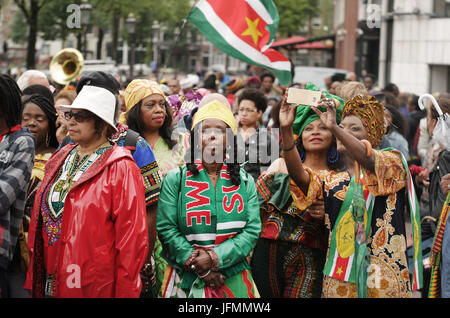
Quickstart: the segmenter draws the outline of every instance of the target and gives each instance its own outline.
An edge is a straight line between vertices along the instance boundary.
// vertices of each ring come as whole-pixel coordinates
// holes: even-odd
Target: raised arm
[[[375,172],[375,160],[374,153],[367,157],[368,150],[365,143],[339,126],[336,121],[336,101],[332,99],[322,99],[318,106],[323,106],[327,108],[327,111],[322,113],[318,108],[312,107],[315,113],[320,117],[323,122],[336,138],[344,145],[347,150],[347,154],[349,158],[359,163],[361,167],[371,172]]]
[[[304,169],[302,161],[296,147],[296,145],[293,133],[293,124],[298,105],[294,107],[286,103],[286,98],[284,96],[279,116],[283,148],[283,154],[290,177],[303,192],[306,194],[309,186],[310,178],[308,172]]]

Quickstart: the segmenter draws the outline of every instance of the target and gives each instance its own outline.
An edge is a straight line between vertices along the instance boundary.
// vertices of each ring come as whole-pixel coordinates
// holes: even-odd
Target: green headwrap
[[[310,106],[301,105],[297,108],[296,117],[293,124],[293,133],[296,135],[301,136],[302,133],[305,127],[312,122],[318,119],[320,119],[318,115],[314,112]],[[321,92],[326,96],[326,98],[339,100],[340,105],[336,111],[336,119],[339,125],[341,119],[342,109],[344,104],[344,100],[337,96],[330,94],[325,91]],[[307,90],[316,91],[320,90],[313,84],[308,84],[306,87]],[[318,107],[319,111],[325,112],[328,110],[324,107]]]

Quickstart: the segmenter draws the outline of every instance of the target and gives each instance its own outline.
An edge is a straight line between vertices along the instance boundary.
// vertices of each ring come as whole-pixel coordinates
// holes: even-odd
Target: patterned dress
[[[406,173],[399,154],[387,151],[374,151],[375,159],[375,174],[363,169],[364,180],[368,190],[376,197],[371,224],[371,231],[367,246],[370,254],[370,262],[367,294],[369,298],[408,298],[412,296],[412,288],[409,274],[406,250],[405,210],[406,200]],[[309,170],[311,181],[306,197],[299,188],[292,194],[299,209],[303,209],[312,204],[316,197],[323,195],[325,203],[325,223],[330,232],[330,241],[332,233],[335,229],[335,223],[348,190],[351,178],[347,172],[329,174],[323,185],[319,177]],[[357,298],[356,284],[324,275],[322,298]]]
[[[154,154],[145,139],[139,136],[136,142],[136,148],[133,152],[133,158],[140,169],[144,179],[146,206],[150,206],[156,203],[159,197],[162,179],[160,170]],[[118,131],[111,137],[111,141],[117,143],[118,146],[125,147],[126,145],[126,139],[128,132],[128,126],[123,124],[118,124],[117,127]]]
[[[45,165],[52,155],[52,153],[47,153],[43,154],[36,154],[35,157],[34,164],[30,181],[27,194],[27,199],[25,211],[25,216],[29,219],[31,215],[31,212],[33,208],[35,194],[41,183],[44,177],[44,173]]]
[[[52,155],[52,153],[46,153],[44,154],[36,154],[35,157],[31,177],[28,186],[27,196],[22,224],[19,233],[18,242],[16,246],[16,249],[12,263],[13,264],[12,268],[20,268],[20,271],[26,273],[29,265],[29,254],[27,245],[28,239],[28,233],[31,215],[35,199],[36,193],[41,184],[44,177],[44,173],[45,165]]]
[[[171,150],[165,141],[160,137],[153,147],[153,151],[160,170],[161,180],[171,170],[180,166],[184,165],[184,156],[189,145],[189,134],[178,135],[178,143]],[[157,298],[164,278],[164,272],[168,264],[161,255],[162,249],[158,236],[156,236],[153,255],[152,256],[152,268],[153,272],[152,283],[152,291],[153,297]]]
[[[162,177],[163,177],[171,170],[177,167],[184,165],[184,156],[189,146],[189,134],[180,134],[177,138],[177,143],[171,150],[163,138],[160,137],[154,145],[153,150],[155,157],[160,169]]]
[[[316,220],[307,213],[298,209],[294,202],[289,190],[297,188],[295,184],[290,184],[290,179],[287,174],[277,173],[268,173],[262,175],[256,183],[259,198],[262,223],[262,231],[254,252],[251,265],[253,276],[262,297],[275,298],[281,297],[286,298],[319,298],[322,290],[322,271],[325,261],[328,231],[325,227],[322,220]],[[322,170],[319,174],[324,177],[330,172]]]

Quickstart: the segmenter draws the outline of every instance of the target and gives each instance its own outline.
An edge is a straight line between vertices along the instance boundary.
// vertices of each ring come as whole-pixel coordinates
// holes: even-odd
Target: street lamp
[[[92,5],[88,3],[88,0],[82,0],[82,2],[80,6],[80,10],[81,14],[80,21],[83,28],[83,33],[84,51],[84,56],[86,59],[87,51],[87,29],[90,23],[92,12]]]
[[[159,31],[161,27],[160,26],[158,21],[156,20],[154,20],[152,25],[153,37],[152,44],[153,42],[153,60],[155,65],[155,69],[156,79],[158,79],[158,46],[157,48],[159,41]]]
[[[133,79],[134,75],[135,54],[135,41],[136,27],[137,21],[133,14],[131,12],[126,20],[126,25],[128,33],[130,37],[131,46],[130,67],[130,79]]]

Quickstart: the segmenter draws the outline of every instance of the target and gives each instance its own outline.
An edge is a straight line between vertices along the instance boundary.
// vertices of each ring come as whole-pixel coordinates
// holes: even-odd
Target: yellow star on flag
[[[253,40],[256,46],[258,43],[258,38],[263,36],[261,32],[257,29],[259,22],[260,19],[258,18],[253,21],[246,17],[246,20],[248,27],[241,35],[244,36],[252,36]]]
[[[340,276],[343,272],[342,267],[339,267],[337,271],[337,274]]]

